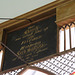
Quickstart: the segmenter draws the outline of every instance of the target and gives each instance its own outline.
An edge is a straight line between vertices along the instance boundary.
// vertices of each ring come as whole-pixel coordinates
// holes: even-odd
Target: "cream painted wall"
[[[54,1],[56,0],[0,0],[0,18],[9,18],[13,18],[20,15],[30,11],[42,6]],[[4,22],[5,21],[7,20],[2,20],[0,19],[0,23]]]

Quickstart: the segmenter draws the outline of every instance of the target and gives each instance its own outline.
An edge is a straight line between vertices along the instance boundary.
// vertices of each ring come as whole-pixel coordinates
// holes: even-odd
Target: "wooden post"
[[[2,45],[1,45],[3,34],[3,29],[0,29],[0,52],[2,52],[2,59],[0,67],[1,67],[0,70],[1,72],[2,70],[3,63],[4,53],[4,49]]]
[[[3,33],[3,29],[0,29],[0,41],[2,41]]]
[[[59,47],[59,40],[60,42],[59,37],[60,39],[59,34],[59,30],[60,32],[58,25],[57,28],[57,53],[59,53],[60,52]]]

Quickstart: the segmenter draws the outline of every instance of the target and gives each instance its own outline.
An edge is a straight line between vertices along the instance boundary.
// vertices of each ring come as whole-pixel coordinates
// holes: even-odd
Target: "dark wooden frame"
[[[6,44],[6,41],[8,33],[21,29],[33,24],[38,22],[49,18],[56,15],[55,11],[54,13],[48,16],[47,16],[35,21],[23,26],[15,28],[16,29],[8,30],[9,29],[4,30],[4,35],[2,36],[6,38],[3,38],[3,43]],[[39,61],[45,58],[47,57],[42,58],[35,61],[37,61]],[[56,53],[58,53],[58,49],[56,49]],[[35,62],[34,61],[29,63],[28,64]],[[55,55],[53,54],[52,54],[53,57]],[[5,54],[5,49],[4,52]],[[50,56],[51,56],[51,55],[50,55]]]

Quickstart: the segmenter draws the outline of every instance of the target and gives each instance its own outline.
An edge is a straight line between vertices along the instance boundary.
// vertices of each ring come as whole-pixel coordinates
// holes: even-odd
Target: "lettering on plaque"
[[[5,61],[4,66],[3,70],[4,68],[4,70],[7,69],[15,67],[21,65],[29,63],[40,59],[51,55],[56,53],[56,47],[57,35],[56,37],[57,33],[57,26],[54,21],[55,21],[55,16],[52,17],[47,19],[36,23],[27,27],[11,32],[7,34],[7,44],[6,44],[9,48],[13,50],[13,52],[15,52],[20,58],[21,56],[21,60],[22,58],[26,63],[23,62],[11,53],[11,55],[9,51],[8,53],[8,50],[6,50],[5,59],[7,59],[7,61]],[[9,61],[8,59],[9,57]]]

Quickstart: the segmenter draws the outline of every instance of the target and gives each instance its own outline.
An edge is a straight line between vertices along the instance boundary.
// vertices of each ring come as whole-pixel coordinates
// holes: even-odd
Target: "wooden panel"
[[[59,4],[61,5],[57,7],[56,10],[56,15],[57,15],[56,19],[56,23],[60,26],[66,24],[75,20],[75,0],[71,0],[68,2],[63,4]],[[73,18],[74,18],[74,19],[73,20]]]

